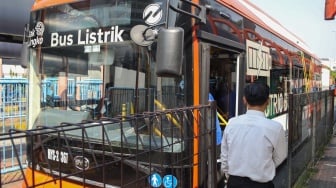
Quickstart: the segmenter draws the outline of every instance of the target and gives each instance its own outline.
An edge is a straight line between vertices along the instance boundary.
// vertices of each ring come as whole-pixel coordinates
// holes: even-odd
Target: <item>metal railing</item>
[[[186,141],[191,141],[195,137],[192,124],[196,118],[199,127],[203,127],[200,131],[199,136],[207,137],[214,133],[205,131],[210,128],[205,126],[211,117],[209,106],[176,109],[172,110],[166,110],[155,113],[151,113],[134,116],[128,116],[127,120],[115,118],[96,122],[88,122],[84,124],[62,125],[57,128],[51,128],[44,127],[37,130],[27,130],[26,122],[27,98],[27,89],[28,83],[26,79],[0,79],[0,115],[2,126],[2,133],[0,134],[1,152],[1,184],[3,184],[23,178],[23,176],[15,176],[16,178],[7,180],[6,175],[11,172],[26,168],[26,151],[26,141],[27,137],[40,135],[42,133],[46,135],[59,135],[56,139],[66,132],[74,131],[68,129],[76,127],[77,131],[85,134],[87,125],[97,128],[103,135],[107,134],[104,128],[112,122],[120,127],[126,122],[136,122],[142,119],[143,125],[149,124],[154,124],[158,127],[162,126],[162,119],[169,117],[173,114],[175,120],[189,128],[189,134],[179,132],[183,135],[183,139],[173,141],[181,145]],[[305,94],[292,94],[288,96],[289,100],[288,118],[289,120],[289,154],[286,162],[277,169],[277,175],[274,182],[277,187],[291,187],[298,179],[308,165],[316,160],[316,154],[329,140],[335,119],[334,114],[334,96],[333,91],[324,91]],[[145,138],[144,136],[134,135],[138,141],[133,145],[139,147],[133,151],[140,151],[139,149],[149,147],[150,149],[143,153],[143,156],[150,156],[148,154],[160,148],[166,148],[175,150],[177,145],[167,142],[155,142],[153,135],[149,135],[147,141],[152,139],[153,143],[149,146],[139,141]],[[132,155],[125,155],[126,166],[134,165],[142,172],[152,172],[150,167],[140,166],[144,164],[135,162],[133,153]],[[175,164],[165,163],[159,163],[164,166],[178,165],[182,162],[177,160]],[[131,140],[126,139],[122,141],[122,145],[132,145]],[[151,131],[158,136],[163,129],[155,129]],[[88,141],[92,139],[89,136],[84,134],[83,140]],[[208,155],[208,151],[199,151],[204,155]],[[155,94],[150,91],[151,100]],[[126,138],[130,135],[121,135],[120,137]],[[127,185],[128,181],[124,180],[123,185]],[[155,164],[153,160],[146,164]],[[128,132],[119,131],[120,135]],[[121,160],[118,155],[114,160]],[[191,166],[195,164],[190,163],[186,166]],[[161,135],[159,140],[164,140]],[[97,163],[97,168],[102,163]],[[208,171],[200,171],[204,173],[208,173]],[[132,92],[131,98],[135,96]],[[213,134],[209,139],[215,137]],[[203,164],[202,168],[207,169]],[[176,93],[176,90],[170,92]],[[148,104],[141,104],[140,106]],[[127,162],[129,160],[134,162]]]
[[[0,114],[1,130],[0,134],[6,134],[11,129],[27,129],[27,103],[28,81],[23,78],[2,78],[0,81]],[[13,147],[17,147],[20,155],[20,160],[25,160],[25,140],[17,139],[12,143],[8,140],[0,140],[1,147],[0,148],[1,170],[1,183],[6,183],[14,181],[23,178],[15,173],[19,168],[18,161],[17,163],[16,157],[13,151]]]
[[[276,187],[292,187],[297,182],[299,178],[309,166],[315,162],[318,151],[324,148],[324,147],[329,141],[332,134],[335,120],[334,113],[335,110],[334,105],[334,98],[333,91],[322,91],[318,92],[298,94],[289,94],[289,108],[288,113],[289,124],[288,137],[288,157],[286,162],[277,169],[277,174],[275,180]]]
[[[199,181],[212,188],[216,179],[216,160],[211,158],[216,154],[214,117],[215,105],[206,105],[204,106],[188,107],[171,110],[167,109],[163,111],[151,112],[124,117],[108,118],[97,121],[84,122],[76,124],[62,123],[58,126],[52,127],[41,126],[31,130],[23,130],[11,129],[8,134],[1,135],[0,140],[11,141],[12,145],[15,140],[22,139],[27,140],[27,155],[31,174],[38,173],[38,168],[50,177],[41,181],[37,180],[31,181],[32,176],[24,176],[23,182],[32,187],[54,183],[58,184],[65,179],[75,181],[84,186],[97,186],[102,187],[115,185],[122,187],[147,187],[156,183],[150,178],[159,178],[162,182],[164,178],[177,180],[180,187],[191,187],[193,178],[185,179],[185,172],[191,172],[195,166],[202,169],[200,177],[209,177]],[[24,162],[20,157],[18,148],[14,147],[14,153],[21,172],[25,173]],[[194,139],[199,139],[199,150],[195,153],[192,146]],[[195,155],[202,157],[204,161],[195,161]],[[209,174],[212,176],[204,176]]]

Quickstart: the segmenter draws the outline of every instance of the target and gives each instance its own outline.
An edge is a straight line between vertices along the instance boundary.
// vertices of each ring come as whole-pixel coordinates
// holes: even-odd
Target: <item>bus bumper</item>
[[[83,185],[74,184],[74,183],[67,181],[63,179],[60,181],[59,179],[55,179],[51,176],[41,172],[34,170],[34,172],[31,168],[27,168],[25,172],[25,177],[26,181],[24,180],[22,184],[22,188],[34,187],[39,188],[57,188],[61,187],[66,188],[83,188]],[[33,178],[34,176],[34,180]]]

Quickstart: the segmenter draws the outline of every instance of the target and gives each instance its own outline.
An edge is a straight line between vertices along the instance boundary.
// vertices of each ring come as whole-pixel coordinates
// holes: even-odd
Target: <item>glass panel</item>
[[[34,61],[39,77],[35,83],[41,87],[35,87],[33,95],[36,100],[40,100],[39,111],[35,125],[56,126],[63,122],[76,123],[88,120],[105,118],[124,117],[135,114],[141,114],[158,110],[164,110],[169,108],[185,106],[184,89],[181,85],[182,78],[171,78],[157,77],[155,71],[156,61],[155,56],[156,46],[155,42],[151,48],[137,46],[130,38],[130,31],[133,26],[146,23],[142,15],[146,6],[156,3],[165,8],[165,3],[157,1],[140,1],[120,0],[116,1],[98,0],[85,1],[53,7],[33,13],[30,27],[31,46],[37,57]],[[167,124],[162,126],[160,131],[173,140],[182,138],[182,134],[170,134],[174,128],[165,115],[161,120]],[[144,139],[154,133],[140,132]],[[121,129],[111,123],[111,130]],[[95,129],[87,134],[95,135]],[[134,130],[131,121],[129,130]],[[166,19],[162,15],[161,22]]]

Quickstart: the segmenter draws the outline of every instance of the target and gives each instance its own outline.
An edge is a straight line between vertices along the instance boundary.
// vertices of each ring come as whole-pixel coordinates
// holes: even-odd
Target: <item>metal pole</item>
[[[287,158],[288,170],[288,185],[287,187],[291,188],[291,184],[292,178],[291,179],[292,172],[292,152],[293,138],[292,140],[293,134],[293,122],[295,121],[289,121],[288,124],[288,154]],[[288,113],[288,118],[289,120],[293,120],[294,116],[293,114],[295,110],[293,110],[294,105],[293,104],[293,94],[290,93],[288,97],[289,105],[289,109],[292,109],[291,112]]]
[[[315,104],[317,98],[317,94],[321,94],[322,93],[318,93],[314,92],[313,94],[312,92],[313,103],[314,104],[312,104],[314,108],[313,109],[313,115],[312,113],[313,117],[312,130],[312,161],[314,164],[315,160],[315,155],[316,139],[316,111],[317,107],[316,102]]]

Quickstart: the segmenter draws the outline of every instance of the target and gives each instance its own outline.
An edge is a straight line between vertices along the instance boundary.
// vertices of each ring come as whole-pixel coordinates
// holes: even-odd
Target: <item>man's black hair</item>
[[[248,104],[252,106],[258,106],[262,105],[268,100],[269,96],[269,87],[267,84],[260,82],[255,82],[247,85],[244,90],[244,95]]]

